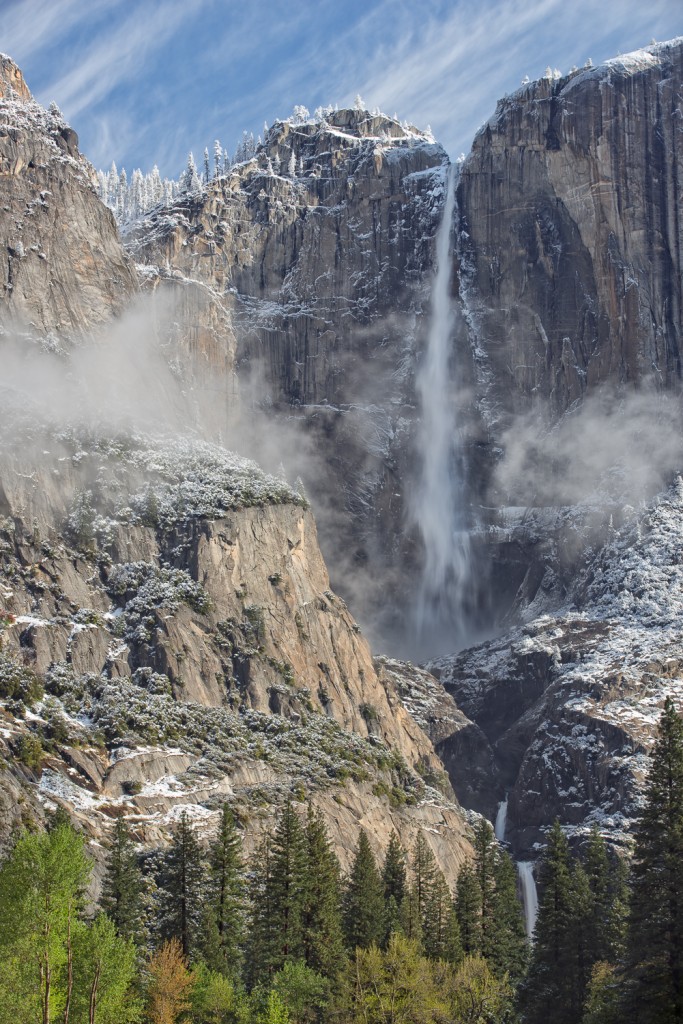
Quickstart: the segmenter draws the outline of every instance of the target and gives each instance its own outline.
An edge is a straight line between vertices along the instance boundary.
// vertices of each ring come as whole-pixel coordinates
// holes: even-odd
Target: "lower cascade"
[[[524,908],[527,937],[532,938],[535,928],[538,912],[538,895],[533,870],[535,864],[531,861],[521,861],[516,863],[520,882]]]
[[[508,805],[508,798],[506,794],[505,799],[499,804],[496,817],[494,829],[496,838],[499,842],[503,842],[505,838],[506,824]]]

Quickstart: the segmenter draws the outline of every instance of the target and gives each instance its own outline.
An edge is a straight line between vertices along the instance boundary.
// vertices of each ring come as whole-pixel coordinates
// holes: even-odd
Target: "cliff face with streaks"
[[[534,81],[498,103],[495,114],[479,132],[461,172],[458,190],[462,257],[469,310],[479,346],[479,369],[491,384],[487,399],[491,423],[539,405],[556,419],[593,388],[606,380],[636,386],[650,377],[663,388],[679,385],[682,330],[683,227],[680,211],[683,165],[683,137],[680,132],[683,79],[683,44],[680,39],[557,78]]]

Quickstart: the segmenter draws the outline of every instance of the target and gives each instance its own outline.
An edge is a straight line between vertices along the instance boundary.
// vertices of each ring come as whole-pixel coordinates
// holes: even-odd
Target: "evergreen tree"
[[[626,904],[627,900],[626,871],[620,859],[610,857],[605,841],[594,826],[587,844],[584,860],[584,867],[591,895],[591,910],[588,923],[589,934],[588,938],[591,964],[599,961],[615,963],[624,952]]]
[[[385,905],[383,946],[385,946],[391,934],[400,929],[400,909],[406,896],[407,882],[406,856],[396,833],[392,832],[385,856],[382,872],[382,879]]]
[[[139,944],[144,940],[143,880],[128,825],[122,812],[116,818],[104,876],[100,906],[114,924],[117,934],[127,940],[131,940]]]
[[[331,846],[323,816],[309,805],[305,829],[306,859],[303,917],[303,958],[307,967],[326,977],[334,977],[344,963],[344,950],[341,908],[340,873],[338,860]]]
[[[200,929],[203,904],[203,869],[201,853],[187,814],[183,812],[173,835],[171,845],[164,860],[160,886],[164,891],[161,910],[160,933],[163,939],[178,939],[183,956],[187,958],[194,954]]]
[[[201,183],[192,152],[189,152],[187,163],[185,170],[181,176],[180,184],[181,190],[189,194],[198,193],[201,189]]]
[[[205,184],[208,184],[210,177],[210,173],[209,152],[207,147],[205,147],[203,157],[203,180]]]
[[[213,149],[214,165],[214,178],[220,177],[222,170],[223,153],[221,144],[219,140],[215,140]]]
[[[577,1008],[574,1004],[574,976],[572,950],[574,899],[570,854],[566,838],[557,820],[549,834],[547,848],[540,867],[539,882],[541,897],[529,973],[520,995],[520,1001],[525,1022],[529,1024],[546,1024],[549,1019],[556,1024],[574,1024],[578,1018]]]
[[[477,877],[472,864],[466,863],[459,871],[456,888],[455,906],[463,952],[469,956],[478,954],[481,949],[481,900]]]
[[[361,828],[350,875],[347,881],[344,894],[344,930],[347,947],[353,952],[356,948],[366,948],[381,941],[383,932],[384,902],[382,881],[365,831]]]
[[[518,983],[525,973],[529,955],[529,946],[526,935],[523,909],[517,894],[517,880],[515,867],[509,855],[504,851],[498,851],[494,870],[495,888],[492,904],[492,917],[488,934],[489,958],[490,965],[498,977],[508,975],[512,983]]]
[[[437,870],[434,856],[422,832],[419,832],[415,841],[411,863],[413,885],[420,922],[423,943],[427,943],[427,908],[433,892]]]
[[[391,834],[385,857],[382,872],[383,892],[386,901],[392,896],[399,907],[405,897],[407,881],[406,856],[395,831]]]
[[[212,970],[236,978],[239,968],[244,927],[245,900],[244,885],[244,868],[242,860],[241,843],[232,812],[227,804],[223,804],[217,834],[209,849],[208,857],[209,875],[208,896],[204,913],[200,943],[203,959]]]
[[[496,843],[492,827],[486,819],[480,818],[475,828],[474,839],[475,856],[474,865],[479,892],[480,910],[481,953],[485,958],[490,959],[494,952],[493,932],[496,931],[494,918]]]
[[[462,960],[462,945],[459,926],[451,893],[443,873],[436,869],[426,897],[422,924],[424,953],[429,959],[442,960],[455,964]]]
[[[248,935],[245,980],[249,988],[269,979],[269,973],[271,940],[272,900],[271,869],[271,835],[265,835],[257,847],[253,856],[249,900],[251,910]]]
[[[250,978],[254,981],[266,982],[287,963],[302,959],[304,955],[304,915],[307,880],[306,874],[307,864],[306,840],[301,822],[290,801],[283,808],[268,848],[268,863],[260,868],[255,880],[254,894],[254,912],[252,924]]]
[[[658,737],[652,752],[644,806],[635,830],[635,845],[632,869],[632,891],[626,976],[628,984],[625,1012],[634,1024],[679,1024],[683,1019],[683,721],[668,697],[660,719]]]
[[[418,902],[415,890],[413,886],[408,886],[403,900],[399,909],[399,913],[400,929],[396,929],[408,940],[416,944],[419,950],[422,951],[422,925],[418,909]]]

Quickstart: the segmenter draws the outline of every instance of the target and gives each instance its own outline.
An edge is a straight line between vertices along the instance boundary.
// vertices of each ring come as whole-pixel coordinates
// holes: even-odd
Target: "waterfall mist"
[[[454,167],[447,171],[444,210],[436,238],[436,265],[432,291],[430,323],[426,349],[416,377],[416,386],[420,410],[420,423],[417,439],[420,470],[412,502],[411,515],[423,544],[423,567],[414,609],[414,651],[418,658],[448,653],[462,646],[467,633],[467,593],[471,562],[470,538],[464,500],[465,465],[458,444],[458,427],[452,359],[453,339],[459,326],[457,314],[451,298],[451,231],[455,206]]]

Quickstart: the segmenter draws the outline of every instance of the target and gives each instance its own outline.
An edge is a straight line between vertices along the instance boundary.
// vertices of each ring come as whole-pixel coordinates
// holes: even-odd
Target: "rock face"
[[[406,492],[413,472],[414,366],[424,335],[434,236],[441,210],[447,154],[428,136],[389,118],[343,109],[315,122],[275,122],[253,160],[235,167],[230,175],[210,183],[203,192],[181,198],[172,208],[155,211],[130,231],[125,241],[147,286],[162,296],[171,291],[179,308],[186,357],[200,380],[208,366],[213,390],[217,388],[216,370],[224,372],[226,403],[235,418],[240,400],[249,408],[249,434],[254,434],[253,406],[264,410],[268,444],[262,447],[272,452],[274,436],[283,435],[277,458],[301,474],[320,514],[323,547],[336,569],[335,583],[354,599],[355,614],[384,607],[380,592],[392,578],[397,596],[411,545],[405,540]]]
[[[464,292],[477,341],[477,361],[480,383],[487,382],[486,407],[491,425],[537,406],[556,419],[592,388],[606,380],[637,386],[649,377],[664,387],[679,384],[682,331],[683,230],[680,215],[683,138],[680,131],[680,97],[683,78],[683,40],[679,39],[558,78],[548,78],[532,83],[499,102],[494,116],[479,132],[460,175],[458,190]]]
[[[137,289],[136,279],[122,249],[111,213],[99,201],[93,189],[94,171],[78,150],[78,138],[55,107],[46,112],[32,98],[19,70],[9,58],[0,56],[0,233],[4,254],[0,276],[0,288],[4,325],[42,337],[52,334],[58,338],[75,337],[106,322],[128,302]]]
[[[429,665],[447,691],[486,736],[494,756],[495,770],[490,779],[490,792],[509,793],[507,838],[518,854],[528,855],[557,816],[572,834],[580,835],[596,823],[615,844],[626,843],[629,827],[638,810],[640,792],[656,725],[667,695],[683,706],[683,685],[680,630],[682,489],[680,480],[632,517],[620,530],[612,530],[610,542],[590,560],[574,585],[567,605],[491,642]],[[480,808],[490,815],[491,807],[481,803]],[[439,749],[448,764],[447,750]]]
[[[379,854],[394,827],[410,846],[418,829],[429,831],[442,867],[452,881],[468,849],[465,821],[431,741],[405,710],[390,677],[374,668],[368,646],[341,599],[333,594],[317,543],[314,519],[304,500],[281,481],[266,476],[253,464],[199,441],[77,436],[67,431],[61,441],[40,437],[40,458],[9,442],[2,466],[0,601],[5,620],[0,657],[0,692],[13,699],[2,701],[4,749],[21,763],[28,737],[40,738],[44,751],[38,782],[43,799],[68,807],[99,840],[114,809],[124,807],[144,843],[162,842],[180,809],[187,808],[205,829],[213,823],[221,800],[229,799],[255,836],[287,794],[311,799],[325,811],[347,864],[361,824],[369,829]],[[48,694],[28,719],[18,693],[37,678]],[[16,768],[10,788],[36,793],[31,774]],[[35,794],[25,808],[35,815]]]

